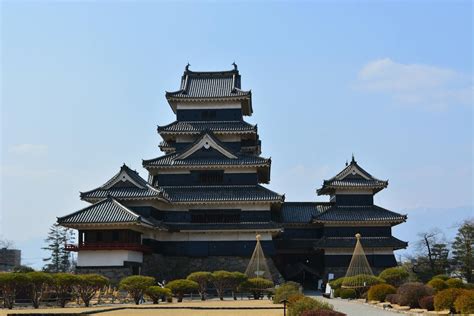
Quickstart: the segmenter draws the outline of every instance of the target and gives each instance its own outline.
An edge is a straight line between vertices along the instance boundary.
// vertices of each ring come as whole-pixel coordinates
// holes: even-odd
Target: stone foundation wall
[[[250,258],[246,257],[228,256],[192,257],[165,256],[158,254],[148,254],[143,257],[142,274],[155,277],[159,281],[165,280],[167,281],[179,278],[184,278],[191,273],[197,271],[211,271],[209,272],[220,270],[244,272],[246,269],[249,262]],[[281,276],[274,264],[272,259],[268,258],[267,261],[269,268],[275,281],[280,280]]]
[[[111,283],[114,285],[118,285],[119,281],[123,278],[132,275],[132,268],[125,266],[123,267],[76,267],[75,272],[78,274],[99,274],[104,276],[110,279]]]

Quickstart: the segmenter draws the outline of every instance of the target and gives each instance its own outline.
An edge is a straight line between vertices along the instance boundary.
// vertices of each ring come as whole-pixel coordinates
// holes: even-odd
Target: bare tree
[[[432,229],[432,230],[420,233],[418,235],[420,239],[416,244],[416,248],[418,251],[418,255],[412,260],[413,264],[413,271],[419,275],[421,279],[426,279],[441,273],[446,273],[449,269],[449,250],[443,234],[440,229]]]
[[[0,249],[4,248],[9,249],[14,247],[14,242],[11,240],[5,239],[7,238],[0,237]]]

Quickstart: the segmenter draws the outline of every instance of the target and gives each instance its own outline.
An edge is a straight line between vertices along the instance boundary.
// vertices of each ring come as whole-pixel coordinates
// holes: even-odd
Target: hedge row
[[[198,292],[204,301],[208,284],[212,284],[218,293],[218,297],[222,300],[226,291],[231,291],[235,300],[237,291],[245,291],[251,293],[255,299],[262,298],[264,294],[269,294],[273,292],[273,281],[261,278],[253,278],[249,279],[241,272],[217,271],[213,272],[193,272],[185,279],[177,279],[166,284],[164,288],[157,286],[154,278],[145,276],[130,276],[121,280],[119,284],[120,289],[128,292],[137,305],[146,296],[150,298],[155,304],[159,302],[160,298],[164,300],[174,295],[180,303],[186,293]],[[19,292],[26,293],[35,308],[39,307],[41,301],[47,293],[57,299],[59,306],[64,307],[71,299],[80,298],[86,306],[90,306],[90,302],[97,292],[109,284],[109,278],[96,274],[80,274],[60,273],[52,274],[44,272],[10,272],[8,273],[0,273],[0,296],[3,295],[5,307],[12,309]]]

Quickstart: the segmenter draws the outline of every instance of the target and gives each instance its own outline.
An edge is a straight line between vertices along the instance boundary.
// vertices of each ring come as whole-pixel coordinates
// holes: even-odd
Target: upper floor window
[[[201,113],[201,118],[204,120],[211,120],[216,118],[216,110],[203,110]]]
[[[222,184],[223,182],[223,172],[221,171],[204,171],[199,174],[199,180],[200,184],[205,185],[209,185]]]
[[[194,223],[236,223],[240,222],[240,210],[191,210],[191,222]]]

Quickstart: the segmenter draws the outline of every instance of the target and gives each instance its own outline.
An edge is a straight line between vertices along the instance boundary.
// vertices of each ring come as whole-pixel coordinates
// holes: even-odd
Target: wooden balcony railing
[[[143,252],[152,252],[152,249],[150,247],[143,245],[139,243],[131,243],[109,242],[85,242],[77,245],[73,244],[66,244],[65,249],[68,251],[92,250],[129,250]]]

